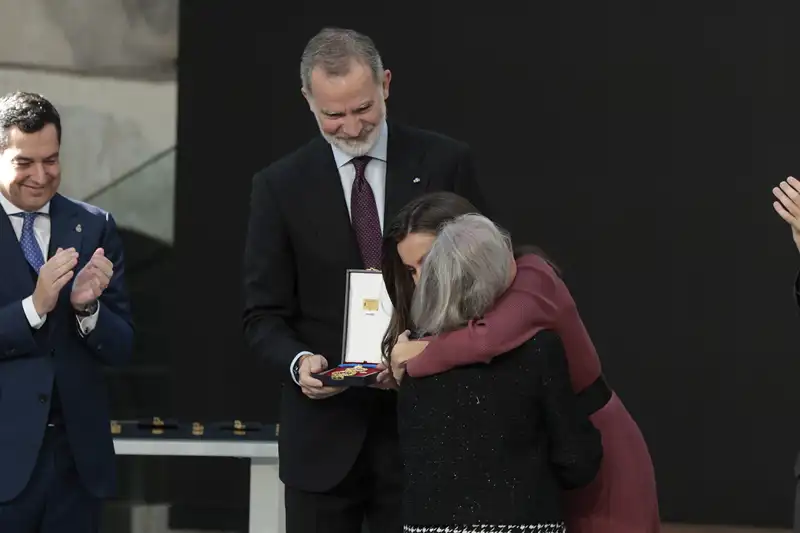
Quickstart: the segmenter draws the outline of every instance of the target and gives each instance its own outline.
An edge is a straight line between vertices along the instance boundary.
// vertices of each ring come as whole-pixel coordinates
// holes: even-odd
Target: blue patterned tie
[[[41,213],[33,212],[26,212],[22,213],[14,213],[13,216],[17,216],[23,218],[23,226],[20,238],[20,244],[26,259],[36,272],[38,274],[44,262],[43,254],[34,234],[34,222],[36,218]]]

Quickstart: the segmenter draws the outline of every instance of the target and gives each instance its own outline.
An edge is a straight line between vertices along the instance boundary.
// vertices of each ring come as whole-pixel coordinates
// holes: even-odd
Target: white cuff
[[[98,304],[97,308],[93,314],[85,317],[80,317],[76,316],[78,324],[79,330],[82,336],[87,336],[95,329],[98,319],[100,308],[100,303],[98,300]]]
[[[33,303],[32,295],[22,300],[22,307],[31,328],[36,329],[40,329],[46,321],[47,315],[40,316],[37,312]]]
[[[304,351],[297,354],[293,359],[290,365],[290,374],[294,382],[298,385],[300,385],[297,379],[293,370],[299,358],[305,355],[313,355],[312,352]]]

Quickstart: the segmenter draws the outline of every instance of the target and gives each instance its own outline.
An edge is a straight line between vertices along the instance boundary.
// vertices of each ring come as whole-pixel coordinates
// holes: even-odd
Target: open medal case
[[[380,271],[376,270],[348,270],[346,274],[346,290],[341,365],[313,375],[327,386],[367,386],[375,383],[381,370],[376,367],[382,362],[381,343],[392,316],[393,308]]]

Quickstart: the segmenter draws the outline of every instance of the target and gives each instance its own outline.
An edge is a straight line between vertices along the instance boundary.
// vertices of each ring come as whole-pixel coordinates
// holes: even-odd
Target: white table
[[[249,533],[285,533],[284,496],[283,486],[278,475],[278,443],[271,441],[244,441],[161,439],[128,438],[114,438],[116,455],[156,456],[228,457],[250,459],[250,486]]]

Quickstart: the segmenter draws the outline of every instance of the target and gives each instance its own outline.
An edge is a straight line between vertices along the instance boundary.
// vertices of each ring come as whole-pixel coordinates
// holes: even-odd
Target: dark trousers
[[[289,487],[285,488],[286,533],[361,533],[365,524],[370,533],[403,533],[402,500],[403,483],[402,462],[399,455],[396,433],[391,432],[370,432],[364,446],[353,467],[343,481],[326,493],[312,493]]]
[[[98,533],[101,508],[101,501],[93,496],[85,489],[78,476],[66,434],[61,426],[47,428],[37,462],[28,485],[14,500],[0,504],[0,533]]]

